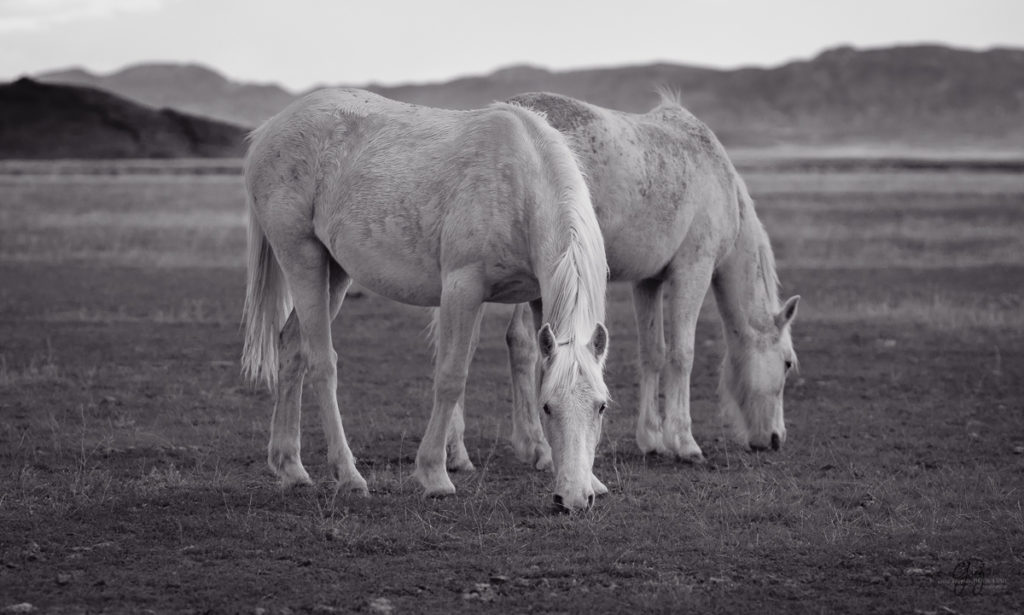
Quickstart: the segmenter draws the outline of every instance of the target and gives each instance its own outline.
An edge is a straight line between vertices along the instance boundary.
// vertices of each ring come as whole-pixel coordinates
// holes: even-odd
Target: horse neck
[[[603,239],[583,180],[581,175],[577,181],[558,187],[557,193],[546,199],[537,199],[538,203],[554,203],[556,207],[543,209],[534,217],[532,245],[542,297],[544,321],[551,325],[559,341],[589,342],[597,324],[604,321],[607,266]]]
[[[540,287],[545,322],[551,325],[558,339],[585,343],[590,340],[596,326],[604,320],[606,286],[608,271],[602,234],[590,198],[589,192],[575,156],[562,135],[537,114],[523,108],[511,106],[511,110],[522,120],[536,155],[534,171],[538,180],[532,183],[534,192],[527,202],[533,204],[525,213],[530,255]]]
[[[773,322],[773,316],[779,308],[775,267],[770,245],[766,234],[752,207],[745,203],[746,210],[741,217],[740,229],[736,244],[715,271],[713,283],[717,305],[722,319],[727,346],[732,351],[739,350],[755,338],[756,332],[766,330]]]

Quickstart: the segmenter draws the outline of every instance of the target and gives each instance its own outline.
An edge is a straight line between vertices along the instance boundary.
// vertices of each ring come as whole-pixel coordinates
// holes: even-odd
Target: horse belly
[[[612,281],[635,281],[659,276],[678,251],[692,221],[692,216],[686,216],[680,211],[680,215],[666,223],[654,223],[643,216],[630,216],[633,218],[604,231],[605,235],[606,255]]]
[[[490,302],[512,304],[527,302],[539,298],[541,293],[538,280],[533,274],[525,271],[515,272],[503,271],[499,269],[499,273],[504,274],[489,283],[488,290],[485,300]]]
[[[333,257],[354,281],[376,293],[402,303],[423,306],[435,306],[440,304],[441,294],[441,276],[436,257],[432,250],[425,249],[423,238],[411,238],[407,236],[364,236],[356,229],[340,229],[325,241]]]

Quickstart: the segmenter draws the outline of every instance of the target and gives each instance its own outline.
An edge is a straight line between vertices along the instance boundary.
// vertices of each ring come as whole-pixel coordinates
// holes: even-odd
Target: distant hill
[[[0,158],[40,159],[45,158],[160,158],[183,157],[237,157],[242,155],[245,130],[240,127],[184,114],[175,110],[149,108],[102,91],[85,87],[41,84],[24,78],[13,83],[0,85]]]
[[[606,107],[635,112],[645,111],[658,102],[653,89],[660,84],[679,90],[684,105],[711,126],[728,145],[829,144],[852,142],[897,143],[923,145],[999,145],[1020,147],[1024,142],[1024,49],[1004,49],[976,52],[937,46],[912,46],[858,51],[848,47],[829,50],[811,60],[790,63],[778,67],[719,70],[667,64],[556,72],[530,67],[512,67],[487,76],[458,79],[447,83],[390,87],[370,86],[377,93],[408,102],[454,108],[473,108],[526,91],[552,91],[580,98]]]
[[[770,68],[720,70],[669,63],[555,72],[532,66],[512,66],[484,76],[465,77],[441,83],[365,87],[388,97],[412,103],[451,108],[475,108],[528,91],[552,91],[588,100],[600,105],[628,111],[645,111],[656,103],[655,86],[664,85],[679,90],[685,105],[713,128],[727,145],[830,145],[851,143],[928,146],[1020,147],[1024,140],[1024,49],[997,49],[981,52],[923,45],[861,50],[845,47],[829,50],[812,59]],[[254,126],[291,102],[296,96],[276,86],[258,86],[235,83],[203,67],[149,64],[130,67],[106,77],[75,70],[43,75],[43,80],[90,84],[153,105],[166,106]]]
[[[190,64],[152,64],[134,65],[108,75],[97,75],[77,68],[40,74],[35,79],[47,83],[81,85],[103,89],[129,99],[157,108],[172,108],[188,113],[207,117],[240,125],[254,127],[289,104],[296,96],[276,85],[243,84],[229,80],[219,73],[202,66]]]

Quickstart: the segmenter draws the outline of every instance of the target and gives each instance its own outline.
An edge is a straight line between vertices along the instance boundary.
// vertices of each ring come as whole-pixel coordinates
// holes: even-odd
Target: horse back
[[[681,106],[667,102],[642,115],[607,109],[562,95],[547,93],[528,93],[515,96],[510,102],[536,109],[546,116],[549,123],[567,137],[584,171],[597,217],[605,238],[608,260],[613,279],[634,280],[657,276],[683,249],[686,241],[705,253],[720,253],[727,238],[733,234],[736,223],[736,173],[723,147],[708,127]]]

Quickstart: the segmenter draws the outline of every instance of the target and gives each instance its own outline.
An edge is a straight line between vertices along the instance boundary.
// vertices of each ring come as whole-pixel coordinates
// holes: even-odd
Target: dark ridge
[[[243,154],[245,129],[237,126],[184,114],[170,109],[152,109],[105,92],[86,87],[41,84],[26,77],[0,87],[0,158],[44,159],[65,158],[169,158],[239,157]]]

